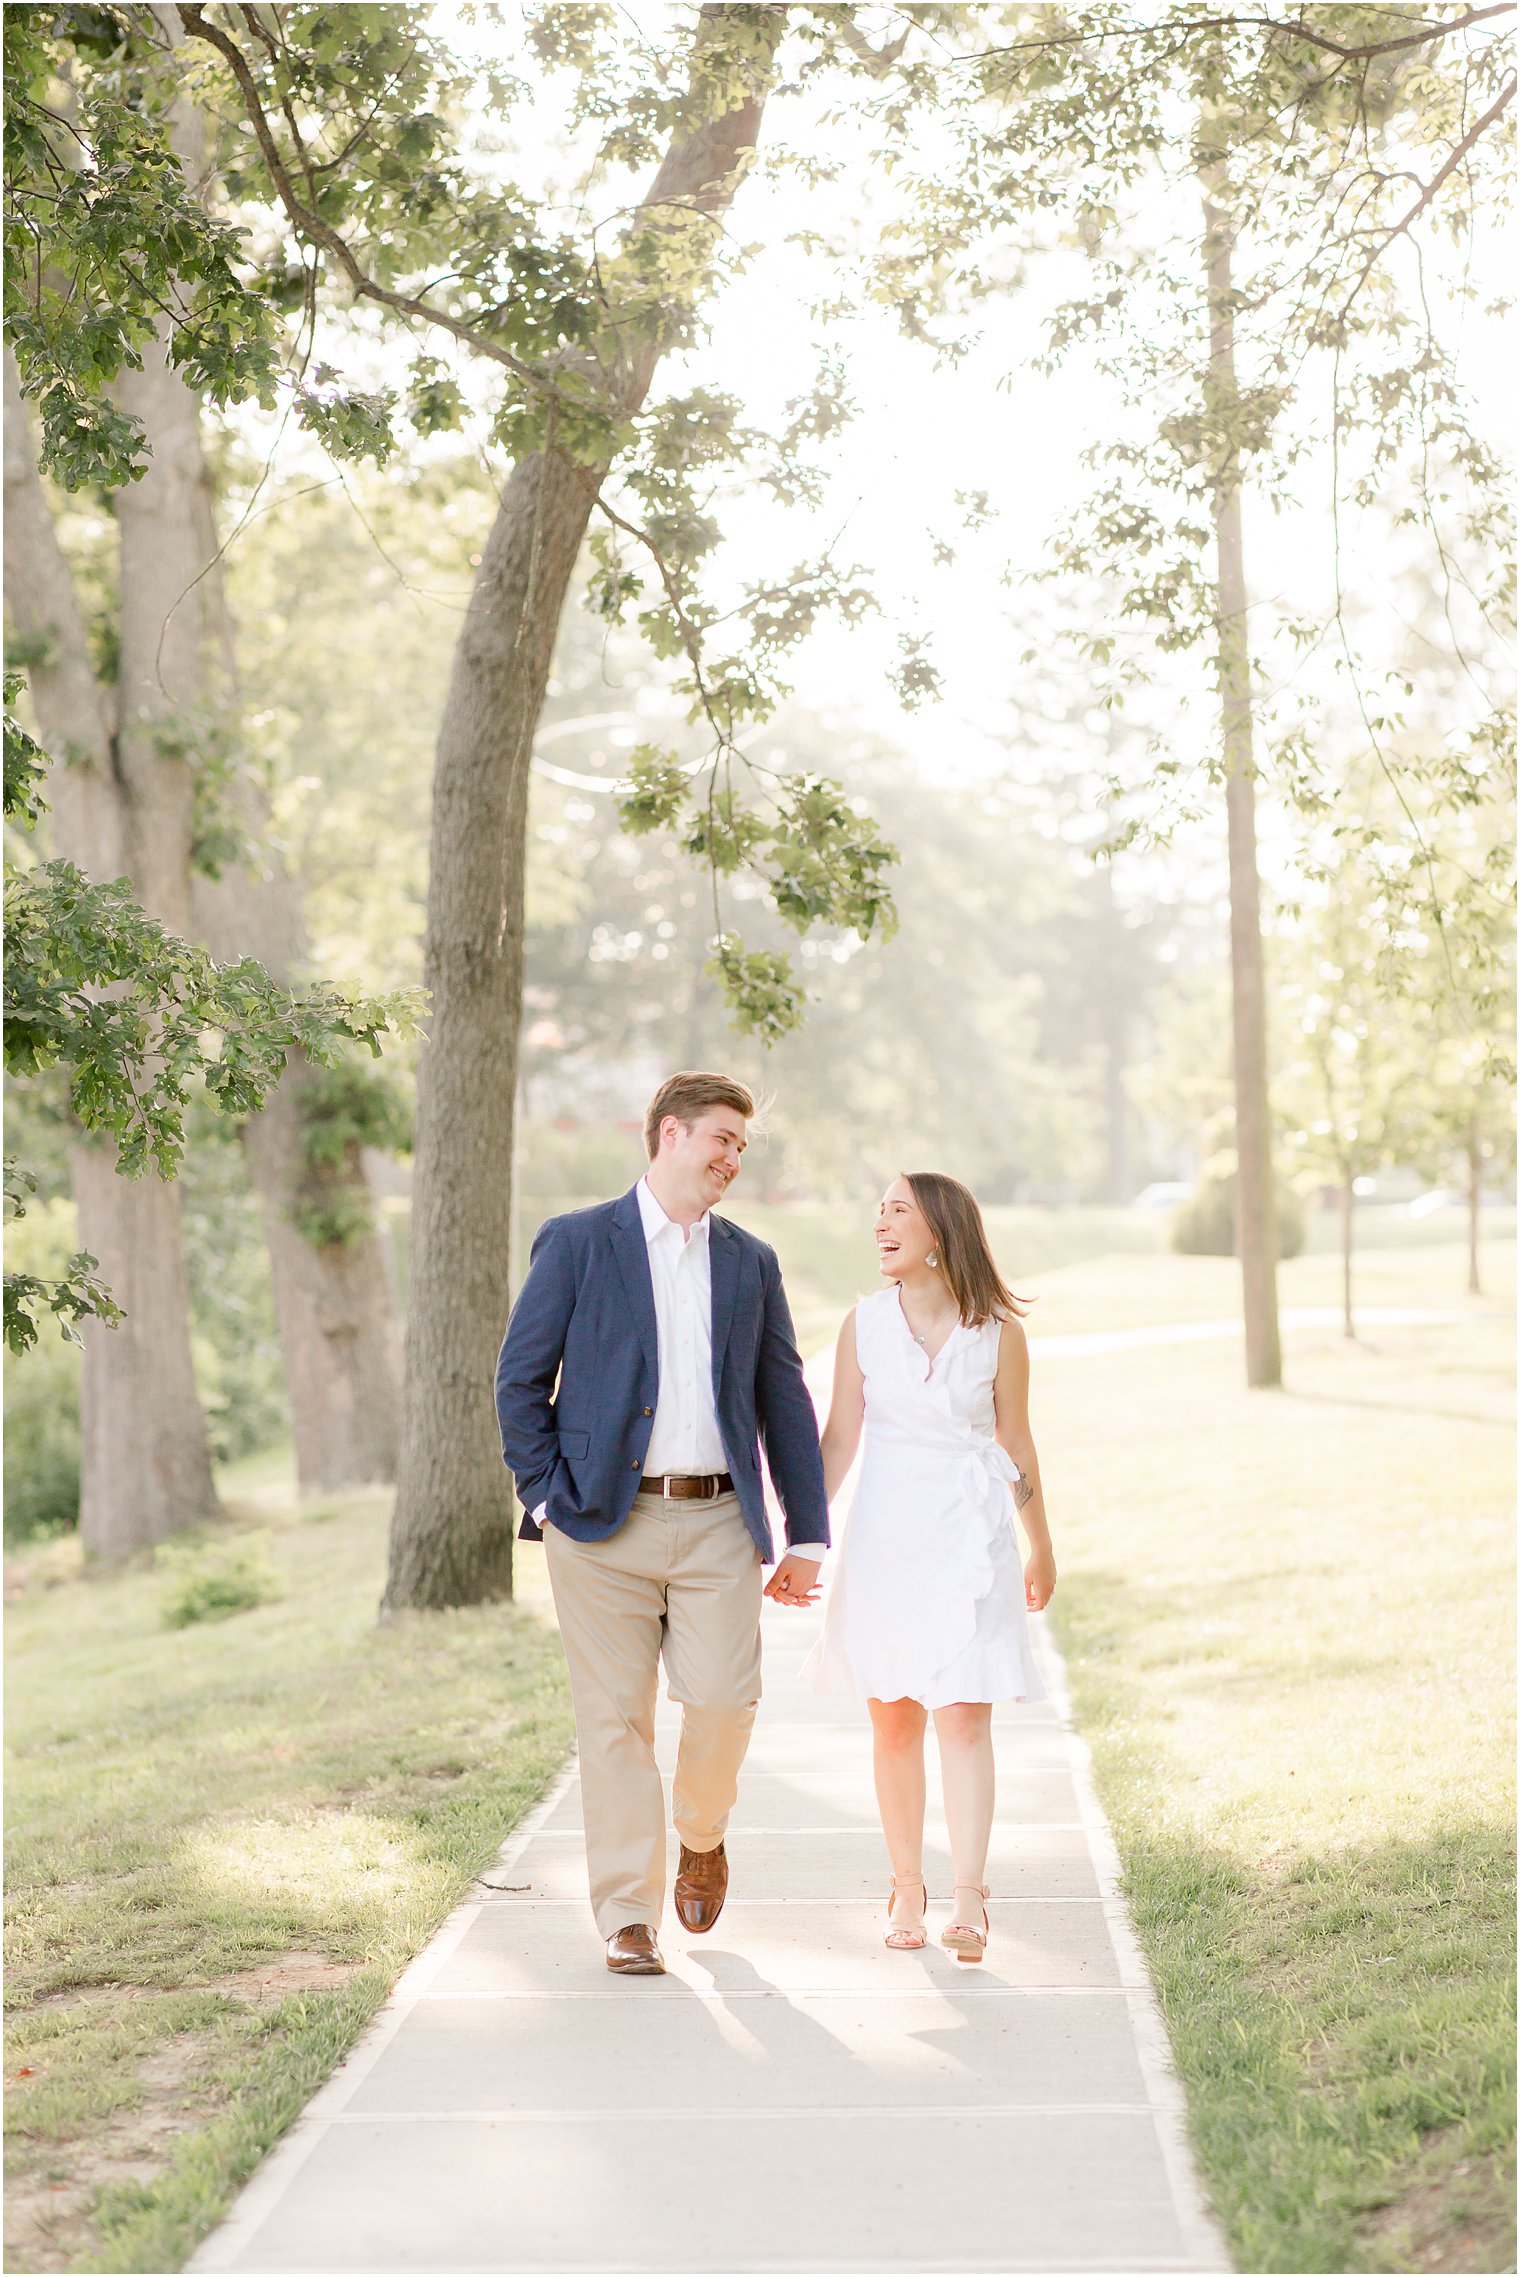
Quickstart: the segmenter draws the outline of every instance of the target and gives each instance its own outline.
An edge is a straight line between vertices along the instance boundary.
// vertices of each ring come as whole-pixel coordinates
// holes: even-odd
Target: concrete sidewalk
[[[882,1946],[887,1866],[874,1810],[865,1712],[805,1694],[795,1676],[821,1615],[767,1608],[764,1700],[730,1836],[731,1896],[715,1932],[695,1939],[666,1915],[666,1979],[625,1981],[608,1975],[586,1902],[574,1768],[505,1848],[479,1897],[459,1908],[190,2265],[196,2270],[262,2272],[774,2272],[1227,2270],[1229,2262],[1193,2175],[1164,2034],[1116,1888],[1113,1846],[1090,1789],[1084,1745],[1067,1728],[1059,1663],[1042,1636],[1052,1704],[995,1710],[1000,1779],[988,1961],[966,1968],[937,1946],[909,1955]],[[931,1782],[931,1931],[948,1919],[949,1862]],[[661,1760],[672,1762],[677,1713],[661,1700]]]

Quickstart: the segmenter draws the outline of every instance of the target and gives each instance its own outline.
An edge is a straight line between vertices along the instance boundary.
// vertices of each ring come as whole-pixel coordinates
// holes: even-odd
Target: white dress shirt
[[[643,1467],[646,1475],[722,1473],[728,1468],[717,1419],[712,1374],[710,1214],[705,1212],[686,1233],[665,1211],[644,1177],[635,1188],[648,1252],[657,1329],[658,1387],[655,1413]]]
[[[687,1234],[665,1211],[643,1177],[635,1187],[649,1259],[657,1332],[658,1389],[654,1418],[643,1467],[646,1476],[720,1474],[729,1469],[717,1420],[712,1374],[710,1213],[703,1213]],[[533,1514],[541,1524],[545,1505]]]

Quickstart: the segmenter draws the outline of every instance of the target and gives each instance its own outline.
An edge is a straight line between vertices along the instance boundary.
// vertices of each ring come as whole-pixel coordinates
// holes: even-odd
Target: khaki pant
[[[664,1900],[667,1840],[662,1786],[653,1746],[659,1663],[663,1655],[670,1696],[684,1707],[673,1789],[673,1819],[679,1838],[694,1850],[712,1850],[722,1840],[760,1696],[761,1563],[734,1494],[706,1503],[639,1494],[625,1524],[604,1542],[578,1542],[548,1524],[544,1530],[548,1568],[570,1676],[576,1720],[591,1902],[603,1938],[634,1922],[658,1929]]]

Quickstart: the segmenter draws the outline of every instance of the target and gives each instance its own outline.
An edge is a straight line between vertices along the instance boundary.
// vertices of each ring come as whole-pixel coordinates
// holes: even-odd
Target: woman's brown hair
[[[930,1228],[938,1256],[939,1270],[965,1326],[976,1328],[995,1318],[1022,1317],[1031,1302],[1017,1297],[1003,1280],[994,1261],[976,1196],[961,1182],[938,1172],[901,1173]]]

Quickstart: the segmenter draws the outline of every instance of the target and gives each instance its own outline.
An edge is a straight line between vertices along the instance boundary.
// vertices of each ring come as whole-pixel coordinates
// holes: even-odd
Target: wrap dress
[[[822,1632],[801,1671],[803,1681],[824,1696],[917,1700],[930,1709],[954,1703],[1046,1697],[1030,1642],[1012,1488],[1020,1472],[993,1435],[1000,1322],[955,1326],[932,1363],[907,1326],[894,1286],[860,1300],[855,1317],[857,1355],[864,1382],[864,1446],[859,1479],[827,1596]]]

